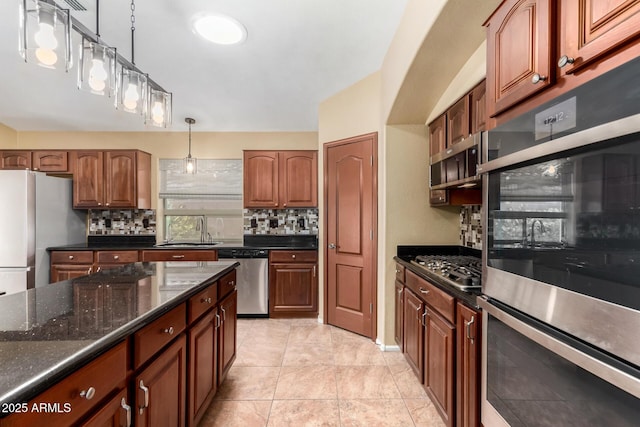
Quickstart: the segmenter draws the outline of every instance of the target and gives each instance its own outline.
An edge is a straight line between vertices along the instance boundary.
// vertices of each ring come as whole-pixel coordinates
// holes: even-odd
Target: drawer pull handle
[[[91,274],[92,270],[92,267],[89,267],[87,271],[87,274]]]
[[[172,258],[175,259],[181,259],[185,257],[184,255],[173,255]]]
[[[419,287],[419,290],[421,293],[426,295],[430,293],[430,291],[421,287]]]
[[[118,260],[119,258],[119,256],[118,255],[114,255],[113,258],[114,260]]]
[[[474,337],[471,336],[471,325],[475,323],[475,316],[472,316],[470,321],[466,322],[465,321],[466,334],[466,338],[471,341],[472,345],[474,342]]]
[[[169,328],[166,328],[162,331],[165,333],[170,334],[168,335],[173,335],[174,333],[174,329],[171,325]]]
[[[426,327],[426,324],[425,319],[427,315],[427,310],[426,307],[422,315],[421,322],[422,326],[425,327]]]
[[[131,413],[131,406],[127,405],[126,402],[126,398],[123,397],[121,401],[121,408],[125,409],[126,415],[126,427],[130,427],[132,418]]]
[[[209,296],[208,298],[203,298],[201,299],[201,303],[204,303],[211,304],[212,300]]]
[[[71,261],[72,259],[73,261],[74,257],[73,255],[69,255],[68,257]]]
[[[316,267],[314,264],[312,271],[313,278],[314,277],[316,277]]]
[[[98,268],[97,266],[96,273],[101,271],[101,267],[99,266]]]
[[[86,390],[82,390],[80,393],[80,397],[81,397],[87,400],[91,400],[95,395],[96,390],[92,387],[90,387]]]
[[[216,323],[215,328],[218,329],[221,325],[221,320],[219,314],[217,314],[215,315],[216,319]]]
[[[221,307],[223,322],[227,321],[226,320],[226,311],[225,309]]]
[[[144,393],[144,405],[139,407],[139,413],[141,416],[144,412],[144,408],[145,410],[149,405],[149,388],[144,385],[143,380],[140,380],[139,387]]]
[[[233,280],[229,281],[229,286],[235,286],[235,282],[236,281]]]

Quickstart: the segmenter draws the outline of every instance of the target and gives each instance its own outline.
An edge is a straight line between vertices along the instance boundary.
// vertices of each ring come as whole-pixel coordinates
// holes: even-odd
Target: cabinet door
[[[395,284],[395,320],[394,331],[395,341],[398,345],[400,347],[400,351],[403,351],[403,329],[404,303],[403,299],[404,285],[396,279]]]
[[[425,314],[424,367],[424,388],[447,426],[452,427],[454,420],[454,378],[455,374],[454,361],[454,327],[438,315],[430,306],[425,306]]]
[[[420,380],[423,381],[423,335],[424,337],[422,319],[424,306],[422,301],[411,291],[405,288],[404,295],[404,314],[403,318],[404,326],[404,353],[408,362]]]
[[[236,356],[237,314],[237,290],[235,290],[221,302],[219,306],[220,327],[218,329],[218,386],[222,383]]]
[[[217,390],[217,358],[216,321],[217,309],[214,309],[192,327],[188,332],[189,348],[189,368],[188,379],[189,399],[188,406],[189,426],[196,426],[206,411]]]
[[[163,351],[149,366],[136,376],[134,380],[135,398],[135,425],[139,427],[147,426],[149,427],[164,426],[181,427],[185,426],[186,414],[186,340],[184,335],[180,335],[169,348]]]
[[[470,114],[469,116],[470,107],[469,96],[465,95],[448,110],[446,114],[447,120],[447,148],[448,148],[460,142],[469,136],[470,132]]]
[[[293,263],[291,264],[271,264],[269,278],[269,313],[275,317],[278,315],[313,314],[317,314],[318,288],[316,271],[317,269],[316,264],[304,263]]]
[[[313,151],[286,151],[280,153],[280,195],[281,201],[280,205],[284,208],[299,207],[313,207],[317,206],[317,152]]]
[[[429,124],[429,133],[430,155],[432,156],[441,152],[446,149],[447,136],[446,127],[447,120],[445,114],[442,115]]]
[[[74,208],[89,208],[102,207],[104,202],[104,170],[103,153],[100,151],[73,151],[71,156],[73,172],[73,202]]]
[[[136,207],[136,192],[137,184],[136,161],[136,151],[111,151],[105,153],[105,174],[104,178],[105,186],[105,206],[112,208],[132,208]]]
[[[31,152],[29,151],[7,150],[9,151],[0,151],[0,169],[30,169],[32,165],[31,158]]]
[[[456,353],[456,423],[457,427],[480,427],[480,391],[481,329],[481,314],[458,302]]]
[[[555,29],[553,20],[554,14],[550,4],[556,4],[550,0],[506,0],[496,11],[488,21],[487,46],[487,84],[489,117],[492,117],[552,84],[555,76],[555,68],[551,56],[555,39],[551,36]],[[534,84],[531,79],[537,74],[543,78]]]
[[[619,46],[639,36],[640,32],[640,0],[614,0],[610,1],[594,0],[567,0],[560,2],[560,14],[562,21],[560,27],[561,37],[558,58],[565,56],[574,60],[574,63],[568,63],[560,69],[562,74],[572,73],[597,58],[614,50]]]
[[[254,207],[275,208],[279,207],[279,159],[278,152],[272,151],[244,151],[244,207],[249,208]]]
[[[471,111],[471,133],[474,134],[481,131],[485,131],[486,127],[487,114],[486,107],[486,80],[484,80],[474,88],[471,93],[470,109]]]
[[[127,398],[127,389],[121,391],[108,402],[97,412],[87,420],[80,425],[83,427],[128,427],[132,425],[132,409]]]
[[[430,206],[446,205],[449,203],[448,196],[448,191],[446,190],[430,190]]]
[[[68,151],[34,151],[32,154],[32,169],[37,171],[50,172],[69,172],[68,161]]]
[[[55,264],[51,265],[50,278],[50,283],[53,283],[61,281],[68,280],[80,277],[91,274],[92,270],[92,264],[80,265],[62,265]]]

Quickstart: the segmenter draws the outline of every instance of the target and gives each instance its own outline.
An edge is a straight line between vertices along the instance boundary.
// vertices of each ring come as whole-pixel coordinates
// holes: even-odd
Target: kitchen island
[[[235,325],[237,298],[235,287],[235,270],[238,262],[178,262],[136,263],[14,294],[0,297],[0,426],[27,425],[43,422],[69,425],[92,420],[108,409],[113,413],[106,419],[135,418],[135,425],[156,425],[155,415],[177,420],[175,425],[194,424],[203,413],[235,357]],[[174,399],[160,399],[167,384],[173,391]],[[155,394],[151,384],[165,372],[172,372],[173,377],[160,378]]]

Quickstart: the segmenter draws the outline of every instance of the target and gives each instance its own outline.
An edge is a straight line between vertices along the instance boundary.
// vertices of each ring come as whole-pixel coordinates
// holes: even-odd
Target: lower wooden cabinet
[[[456,427],[480,427],[480,388],[481,370],[482,316],[480,312],[470,308],[458,301],[457,306],[457,332],[456,348]]]
[[[128,398],[127,390],[126,389],[119,392],[91,417],[81,424],[82,427],[129,427],[132,425],[133,413],[133,409]]]
[[[403,351],[404,347],[403,338],[404,302],[403,300],[404,296],[404,284],[396,280],[395,283],[395,311],[394,334],[395,341],[400,348],[400,351]]]
[[[236,357],[237,343],[237,290],[234,290],[220,302],[218,316],[219,321],[218,334],[218,386],[223,382],[232,364]]]
[[[424,388],[447,426],[453,427],[455,414],[454,399],[455,356],[454,352],[455,338],[455,327],[437,314],[430,306],[426,305],[424,310],[424,326],[425,330],[424,347]]]
[[[269,309],[270,317],[312,317],[317,316],[318,308],[317,251],[271,251],[269,263]]]
[[[159,249],[155,250],[151,249],[141,251],[140,258],[141,262],[164,261],[215,261],[218,259],[216,250],[173,250]]]
[[[135,426],[140,427],[146,426],[153,427],[163,426],[170,427],[184,427],[186,423],[186,374],[187,352],[186,338],[183,333],[177,339],[140,373],[134,378],[135,394]]]
[[[407,361],[422,383],[424,373],[423,357],[424,343],[424,330],[421,317],[424,311],[424,302],[419,298],[409,289],[405,287],[404,296],[404,314],[403,319],[404,353]]]
[[[218,311],[216,307],[189,329],[188,335],[189,357],[188,388],[189,392],[188,411],[188,426],[195,426],[199,423],[216,393],[218,384],[217,373],[217,357],[218,349],[217,340],[218,318]]]

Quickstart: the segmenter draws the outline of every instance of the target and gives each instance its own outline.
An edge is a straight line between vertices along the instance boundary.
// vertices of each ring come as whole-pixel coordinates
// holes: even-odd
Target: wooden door
[[[560,2],[560,14],[562,21],[560,27],[560,46],[558,54],[558,59],[564,56],[571,59],[573,63],[567,62],[561,69],[561,74],[568,74],[577,70],[601,56],[609,53],[630,40],[637,39],[640,34],[640,0],[612,0],[608,1],[596,0],[566,0]]]
[[[429,124],[429,133],[430,155],[432,156],[439,153],[444,151],[446,148],[447,138],[446,125],[447,121],[446,114],[442,115]]]
[[[185,408],[186,404],[186,340],[184,335],[180,335],[171,346],[161,353],[159,357],[134,378],[135,400],[135,425],[139,427],[184,427],[186,418]]]
[[[132,208],[136,207],[137,198],[136,195],[137,182],[136,163],[136,151],[111,151],[105,153],[105,172],[104,180],[105,184],[105,206],[112,208]]]
[[[486,108],[486,80],[484,80],[474,88],[471,93],[471,102],[470,106],[471,112],[471,133],[474,134],[478,132],[486,130],[487,111]]]
[[[374,339],[376,335],[376,296],[377,282],[376,278],[377,234],[377,134],[369,134],[325,145],[325,182],[326,240],[328,246],[325,253],[326,265],[326,309],[325,317],[328,323]]]
[[[481,328],[481,314],[458,302],[456,353],[456,427],[480,427],[480,382],[481,338],[480,334]]]
[[[48,172],[69,172],[68,161],[68,151],[34,151],[32,154],[32,166],[33,170]]]
[[[453,402],[455,369],[454,364],[455,359],[454,352],[454,327],[441,317],[429,306],[425,306],[424,368],[424,388],[448,427],[453,427],[455,407]]]
[[[189,426],[197,426],[207,409],[217,390],[217,346],[215,325],[216,321],[217,309],[213,309],[189,330],[189,399],[188,406]]]
[[[462,141],[470,135],[470,97],[466,95],[455,103],[446,113],[447,121],[447,149]]]
[[[551,0],[507,0],[499,7],[486,24],[488,28],[487,39],[487,90],[489,115],[492,117],[552,84],[555,80],[555,65],[551,57],[556,39],[551,36],[555,31],[554,13]],[[537,83],[533,83],[532,78],[537,74],[542,78]]]
[[[218,329],[218,386],[222,383],[232,364],[236,357],[237,331],[237,290],[235,290],[230,294],[220,303],[219,308],[220,326]]]
[[[404,291],[403,308],[404,312],[403,317],[403,343],[404,353],[407,361],[419,379],[423,382],[423,372],[424,328],[422,322],[422,316],[424,312],[424,302],[411,291],[406,286]]]
[[[281,204],[283,208],[304,207],[313,207],[317,206],[317,151],[284,151],[280,153],[279,165],[280,163],[280,192]]]
[[[293,263],[289,264],[271,264],[269,276],[269,310],[270,316],[279,314],[284,315],[311,315],[316,316],[318,311],[317,305],[318,297],[318,291],[316,269],[316,264],[312,263]]]
[[[91,151],[72,151],[71,155],[73,172],[73,202],[74,208],[91,208],[102,207],[104,202],[104,169],[103,152],[93,150]]]
[[[275,208],[279,207],[279,159],[278,152],[274,151],[244,151],[243,191],[245,208]]]
[[[403,326],[404,312],[404,294],[404,285],[400,282],[396,280],[395,283],[395,314],[394,335],[395,341],[398,345],[400,347],[400,351],[404,351],[403,340],[403,332],[404,324]]]
[[[31,158],[31,151],[6,150],[8,151],[0,151],[0,169],[30,169],[32,165]]]

